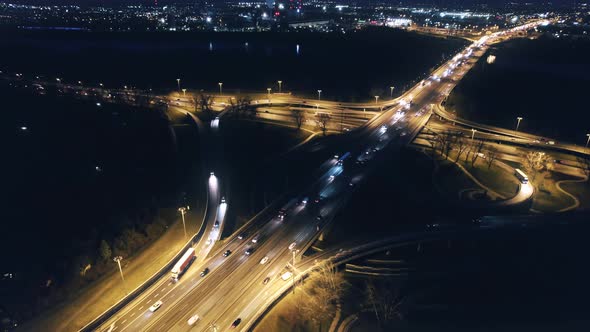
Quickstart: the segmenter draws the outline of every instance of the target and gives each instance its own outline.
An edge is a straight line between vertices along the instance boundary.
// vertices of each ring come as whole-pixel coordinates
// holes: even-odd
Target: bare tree
[[[321,332],[321,323],[326,320],[331,318],[334,313],[336,304],[340,299],[348,284],[341,273],[338,273],[333,265],[329,265],[321,268],[312,274],[309,281],[312,286],[306,300],[301,305],[301,311],[306,318],[318,324]]]
[[[457,148],[457,155],[455,161],[457,163],[460,158],[460,157],[465,151],[468,147],[468,145],[464,137],[460,136],[458,136],[455,141]]]
[[[471,166],[474,167],[477,160],[480,156],[482,149],[483,151],[484,144],[483,140],[479,140],[475,142],[473,146],[473,153],[471,159]]]
[[[198,98],[197,102],[199,109],[204,112],[208,112],[212,111],[211,106],[213,102],[213,100],[212,96],[208,95],[201,94]]]
[[[548,169],[549,160],[549,156],[542,152],[537,151],[535,152],[531,152],[527,153],[524,157],[524,167],[530,175],[532,173],[532,180],[534,181],[538,173]]]
[[[331,120],[330,114],[321,112],[316,114],[316,121],[317,125],[320,129],[325,137],[326,134],[328,125]]]
[[[498,152],[497,148],[493,147],[490,147],[487,151],[487,156],[486,162],[488,166],[488,169],[490,169],[493,163],[497,158],[499,153]]]
[[[366,283],[364,308],[365,307],[375,313],[378,324],[382,327],[386,327],[395,321],[403,319],[401,308],[403,302],[398,290],[398,287],[390,280],[380,281],[373,281],[371,280]]]
[[[291,113],[297,126],[297,129],[300,129],[305,120],[305,111],[301,109],[293,109],[292,108]]]

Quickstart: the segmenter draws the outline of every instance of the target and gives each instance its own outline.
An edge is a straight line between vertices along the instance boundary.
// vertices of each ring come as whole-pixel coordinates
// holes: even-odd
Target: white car
[[[294,242],[290,244],[288,248],[289,250],[293,250],[295,247],[297,243],[295,242]]]
[[[285,281],[289,280],[291,278],[292,274],[291,272],[284,272],[286,273],[282,274],[281,279]]]
[[[251,241],[253,243],[257,243],[258,241],[258,237],[254,237]]]
[[[261,265],[266,264],[264,263],[268,262],[269,258],[268,256],[265,256],[260,262]]]
[[[160,299],[159,301],[155,302],[149,309],[151,312],[155,312],[156,311],[160,308],[163,303]]]
[[[188,325],[191,326],[195,324],[200,318],[198,314],[196,314],[191,317],[190,317],[188,321]]]

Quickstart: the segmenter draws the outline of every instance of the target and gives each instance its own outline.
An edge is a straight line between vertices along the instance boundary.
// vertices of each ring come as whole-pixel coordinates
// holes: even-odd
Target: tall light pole
[[[180,78],[178,78],[176,79],[178,88],[179,92],[181,90],[180,85]]]
[[[218,83],[219,86],[220,96],[222,95],[222,89],[223,83],[221,82]]]
[[[295,255],[300,251],[297,249],[293,249],[292,252],[292,264],[293,270],[292,277],[293,287],[292,285],[293,291],[293,295],[295,292],[295,270],[296,272],[295,263]]]
[[[279,89],[279,95],[282,91],[282,81],[280,80],[278,81]]]
[[[267,94],[269,102],[270,102],[270,96],[272,88],[271,90],[271,88],[267,88]]]
[[[390,89],[390,98],[393,99],[393,94],[394,86],[391,86]]]
[[[375,102],[377,105],[379,97],[379,96],[378,95],[374,96],[375,98]]]
[[[184,231],[184,236],[186,240],[187,235],[185,221],[185,215],[188,210],[190,210],[190,206],[185,206],[187,207],[182,207],[178,208],[178,211],[181,213],[183,225]]]
[[[517,117],[517,120],[516,131],[518,131],[519,125],[521,121],[522,119],[523,121],[523,117]]]
[[[317,90],[318,94],[318,100],[321,100],[321,94],[322,90]]]
[[[188,90],[184,88],[182,89],[183,95],[184,96],[186,96],[186,91]]]
[[[585,148],[586,147],[587,148],[590,141],[590,133],[585,135],[588,137],[586,144]]]
[[[472,131],[472,135],[471,140],[475,139],[474,138],[475,131],[476,133],[477,131],[477,130],[472,128],[471,131]]]
[[[117,256],[113,258],[113,259],[118,265],[124,288],[126,293],[127,293],[127,290],[125,286],[125,281],[122,269],[121,263],[120,263],[123,258],[122,256]]]

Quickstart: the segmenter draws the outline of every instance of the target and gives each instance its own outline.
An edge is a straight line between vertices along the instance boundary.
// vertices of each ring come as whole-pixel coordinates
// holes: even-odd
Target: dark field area
[[[586,140],[586,135],[590,130],[590,114],[587,110],[587,92],[590,85],[590,42],[586,40],[557,39],[543,36],[537,40],[519,39],[498,45],[487,53],[497,56],[494,64],[487,64],[485,55],[453,91],[447,102],[448,107],[457,111],[458,116],[484,123],[514,129],[516,125],[516,119],[519,115],[524,118],[519,127],[522,131],[548,136],[582,145]]]
[[[158,111],[106,104],[99,106],[90,102],[33,95],[28,92],[3,85],[0,92],[4,107],[3,120],[8,136],[3,153],[3,228],[0,234],[0,266],[2,274],[12,272],[16,278],[0,282],[0,300],[12,311],[24,304],[27,312],[37,310],[36,305],[43,306],[41,300],[33,307],[29,302],[38,295],[56,299],[62,296],[63,287],[74,279],[78,288],[114,267],[111,260],[100,262],[99,245],[103,239],[109,243],[114,254],[122,254],[128,257],[148,241],[158,236],[177,215],[175,208],[181,204],[194,203],[197,190],[191,181],[199,151],[188,147],[184,143],[192,139],[195,146],[196,132],[186,134],[186,141],[175,144],[171,134],[172,129],[166,116]],[[88,264],[92,266],[85,278],[75,279]],[[123,236],[123,230],[134,230]]]
[[[409,271],[406,276],[376,278],[375,283],[385,292],[397,293],[402,300],[398,310],[403,314],[403,320],[390,321],[383,329],[377,329],[374,312],[369,310],[361,314],[361,319],[352,331],[472,331],[587,331],[590,326],[587,313],[590,307],[586,300],[590,292],[588,281],[590,270],[585,263],[585,257],[588,247],[583,234],[587,233],[588,226],[581,223],[576,225],[563,225],[516,227],[504,230],[471,232],[442,241],[422,243],[420,249],[415,245],[393,249],[387,257],[382,254],[374,258],[400,261]],[[353,291],[347,304],[363,303],[364,278],[352,277]],[[352,305],[351,311],[358,310],[358,306]]]
[[[88,84],[104,83],[108,86],[132,85],[144,88],[176,89],[176,79],[181,77],[183,87],[217,91],[219,82],[223,82],[224,91],[240,90],[265,92],[268,86],[278,91],[277,80],[283,80],[283,91],[292,91],[316,96],[316,89],[323,89],[322,97],[328,99],[355,100],[370,100],[375,95],[389,96],[389,87],[394,84],[399,94],[409,82],[416,80],[446,57],[452,56],[465,42],[460,40],[435,38],[391,29],[373,29],[349,34],[324,34],[302,33],[291,34],[271,33],[102,33],[42,31],[12,31],[3,35],[0,50],[3,54],[0,70],[35,75],[45,75],[52,80],[58,77],[71,82],[83,81]]]

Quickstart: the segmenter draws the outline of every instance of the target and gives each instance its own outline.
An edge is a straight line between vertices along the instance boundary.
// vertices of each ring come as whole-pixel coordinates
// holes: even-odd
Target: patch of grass
[[[483,184],[507,198],[514,196],[517,188],[519,184],[517,179],[511,174],[496,165],[492,165],[492,167],[488,168],[487,164],[481,161],[477,161],[473,167],[468,163],[462,162],[462,166],[466,169]]]
[[[537,190],[537,191],[534,197],[532,208],[542,212],[555,212],[574,204],[574,200],[560,191],[556,186],[556,181],[572,179],[575,178],[557,173],[549,172],[550,176],[543,178],[543,176],[548,174],[538,174],[536,178],[533,182]]]
[[[588,182],[578,182],[576,183],[565,183],[561,185],[561,188],[575,196],[579,199],[580,203],[579,209],[590,209],[590,186]]]
[[[463,190],[473,188],[479,188],[479,186],[475,183],[461,170],[450,160],[441,160],[439,163],[439,168],[435,176],[434,180],[437,185],[437,189],[439,189],[441,196],[449,198],[459,198],[459,193]]]

